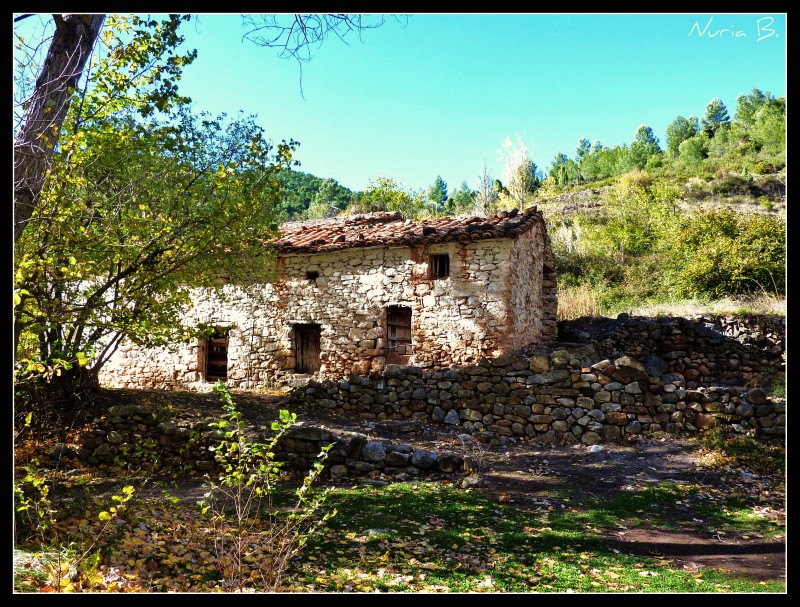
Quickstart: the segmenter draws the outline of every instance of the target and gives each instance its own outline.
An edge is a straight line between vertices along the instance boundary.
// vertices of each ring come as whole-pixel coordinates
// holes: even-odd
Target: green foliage
[[[121,494],[112,496],[112,505],[97,512],[95,527],[86,522],[87,533],[77,541],[73,538],[63,538],[58,524],[63,514],[54,506],[51,491],[53,485],[41,468],[38,460],[34,458],[21,467],[23,473],[16,477],[13,486],[14,522],[15,545],[24,541],[35,546],[42,553],[48,555],[41,564],[41,570],[48,584],[59,593],[73,591],[73,582],[80,577],[90,577],[96,572],[104,542],[110,538],[120,516],[126,512],[134,495],[134,487],[128,484],[122,488]],[[31,414],[27,414],[23,430],[31,428]]]
[[[726,106],[719,98],[715,97],[706,106],[704,115],[701,122],[704,132],[712,139],[718,130],[726,126],[730,123],[730,118]]]
[[[384,177],[379,177],[375,182],[371,182],[358,198],[347,207],[347,214],[355,214],[377,212],[400,212],[405,218],[414,219],[421,217],[426,211],[423,195],[415,195],[406,190],[401,184],[392,178]]]
[[[475,201],[477,193],[470,189],[466,181],[463,181],[460,187],[453,191],[452,195],[448,198],[445,204],[445,213],[450,216],[468,213],[474,211]]]
[[[680,160],[684,162],[687,166],[698,168],[702,162],[708,155],[709,138],[705,131],[698,132],[698,134],[683,141],[679,144],[679,154]]]
[[[658,156],[661,152],[658,140],[651,127],[644,125],[640,125],[635,134],[634,140],[631,144],[630,149],[631,158],[635,166],[641,169],[645,167],[652,157]]]
[[[286,170],[280,172],[280,180],[283,186],[281,192],[281,200],[277,207],[283,220],[294,220],[317,219],[333,216],[346,208],[356,198],[356,194],[333,179],[324,179],[298,170]]]
[[[224,383],[220,381],[212,388],[222,399],[224,414],[221,420],[212,424],[222,438],[219,444],[212,448],[220,472],[216,483],[209,481],[210,487],[200,505],[202,513],[210,516],[221,577],[229,589],[241,591],[252,580],[249,571],[257,571],[265,591],[273,591],[278,588],[292,560],[303,548],[309,539],[335,514],[335,510],[319,514],[329,491],[313,492],[312,485],[323,471],[323,463],[332,445],[323,448],[310,470],[294,493],[295,503],[287,512],[273,507],[273,497],[281,477],[281,463],[275,459],[275,450],[279,440],[296,422],[296,414],[281,409],[278,420],[271,422],[272,436],[264,442],[246,437],[246,424]],[[254,562],[248,558],[250,544],[261,546],[260,561]]]
[[[71,105],[39,204],[22,237],[15,244],[15,343],[32,349],[17,352],[22,381],[30,360],[58,369],[59,360],[72,365],[70,377],[75,376],[85,356],[91,356],[85,375],[92,377],[124,338],[146,346],[169,345],[191,336],[193,328],[181,326],[180,317],[190,300],[186,286],[212,285],[220,276],[246,281],[261,279],[270,272],[272,262],[261,244],[278,227],[274,208],[280,198],[280,174],[290,166],[295,142],[270,143],[252,117],[227,118],[193,114],[175,87],[182,68],[194,59],[194,51],[182,56],[175,51],[182,39],[176,32],[181,20],[173,16],[162,22],[115,16],[109,19],[102,36],[110,50],[91,72],[87,87]]]
[[[667,238],[671,246],[664,251],[667,278],[677,296],[718,298],[727,294],[762,293],[785,294],[786,229],[785,220],[776,216],[741,213],[728,208],[697,209],[689,214],[680,225],[670,225]]]
[[[699,132],[700,128],[699,120],[693,115],[686,118],[680,115],[666,127],[667,145],[667,151],[669,155],[674,158],[678,156],[679,152],[679,147],[682,142],[693,137]]]
[[[448,198],[448,192],[447,185],[440,175],[437,175],[435,180],[428,190],[427,195],[429,201],[436,207],[440,207],[445,204]]]

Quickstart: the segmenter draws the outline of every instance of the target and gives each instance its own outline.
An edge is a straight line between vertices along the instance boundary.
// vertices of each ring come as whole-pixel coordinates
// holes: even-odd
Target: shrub
[[[309,490],[323,470],[323,462],[332,444],[323,449],[299,488],[295,489],[295,504],[284,512],[274,507],[273,499],[281,474],[281,462],[275,461],[275,448],[281,437],[296,421],[296,416],[283,409],[272,425],[273,435],[265,442],[248,439],[245,434],[245,423],[224,383],[220,381],[212,388],[220,395],[225,413],[222,420],[213,424],[222,436],[221,442],[213,449],[220,468],[218,482],[210,482],[210,489],[200,504],[203,514],[210,515],[214,530],[214,542],[221,574],[228,589],[240,591],[260,578],[263,590],[272,591],[278,589],[292,558],[301,550],[308,540],[336,511],[317,515],[327,496],[327,490],[315,495]]]

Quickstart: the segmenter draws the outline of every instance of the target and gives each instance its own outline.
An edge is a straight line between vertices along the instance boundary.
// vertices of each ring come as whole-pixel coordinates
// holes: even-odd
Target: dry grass
[[[591,287],[585,285],[581,285],[576,287],[560,287],[558,291],[558,303],[557,320],[569,320],[587,316],[603,316],[602,311],[597,294]]]
[[[651,305],[645,305],[631,309],[628,313],[633,315],[646,316],[655,316],[659,315],[672,316],[687,316],[700,313],[740,315],[751,314],[786,316],[786,298],[765,294],[744,298],[729,297],[711,302],[703,302],[696,300],[687,300],[671,303],[663,303]]]
[[[685,317],[701,313],[738,316],[749,314],[786,316],[786,298],[765,294],[739,298],[729,297],[710,302],[705,302],[698,300],[686,300],[648,304],[617,310],[612,313],[602,308],[598,293],[586,285],[575,287],[559,287],[557,320],[570,320],[582,317],[614,316],[622,312],[637,316],[666,316]]]

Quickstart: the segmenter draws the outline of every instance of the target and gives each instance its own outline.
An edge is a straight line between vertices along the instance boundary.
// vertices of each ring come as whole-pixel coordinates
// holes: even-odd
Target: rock
[[[454,409],[450,409],[445,416],[443,422],[450,425],[458,425],[460,421],[459,413]]]
[[[765,403],[767,399],[767,397],[763,390],[756,388],[751,390],[745,394],[745,400],[752,405],[761,405]]]
[[[48,452],[49,457],[54,459],[58,459],[62,457],[73,457],[77,456],[77,453],[66,445],[61,443],[57,443]]]
[[[369,441],[362,447],[362,455],[365,461],[372,462],[381,462],[386,460],[387,456],[383,444],[377,441]]]
[[[463,470],[464,468],[464,459],[458,456],[450,454],[441,454],[438,459],[437,462],[439,470],[446,473],[451,473]]]
[[[425,450],[416,450],[411,457],[411,465],[415,466],[421,469],[426,470],[432,468],[437,462],[438,458],[438,454]]]
[[[645,358],[644,363],[644,369],[648,375],[655,377],[660,377],[668,372],[668,365],[664,359],[658,356],[650,355]]]
[[[461,485],[462,488],[467,488],[480,487],[485,483],[481,477],[475,476],[469,475],[471,476],[467,476],[462,480]]]

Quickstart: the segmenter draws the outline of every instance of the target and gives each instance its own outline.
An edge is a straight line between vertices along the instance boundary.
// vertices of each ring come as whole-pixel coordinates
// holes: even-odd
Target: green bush
[[[671,227],[667,245],[663,247],[667,268],[666,279],[679,297],[706,297],[717,298],[733,294],[768,293],[785,296],[785,270],[786,248],[785,221],[777,216],[741,213],[728,208],[717,208],[708,210],[696,210],[682,222]]]

